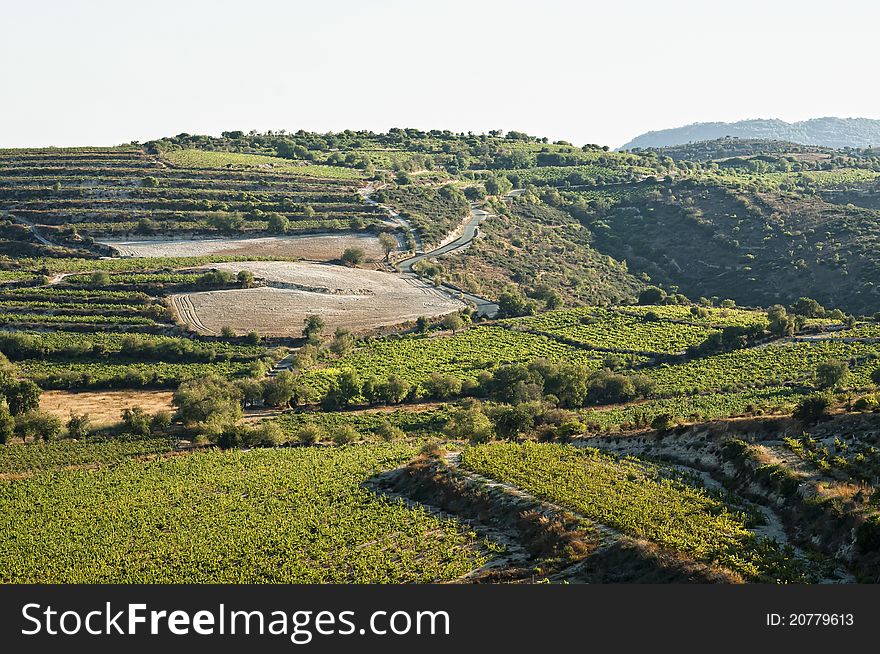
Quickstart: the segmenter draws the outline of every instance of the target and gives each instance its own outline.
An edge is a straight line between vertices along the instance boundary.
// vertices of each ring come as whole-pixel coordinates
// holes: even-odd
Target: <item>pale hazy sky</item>
[[[618,146],[641,132],[703,121],[777,117],[788,120],[827,116],[880,118],[877,44],[880,4],[877,0],[739,0],[728,2],[677,0],[534,1],[454,0],[414,1],[374,0],[170,0],[0,0],[0,147],[123,143],[185,132],[217,134],[225,130],[303,129],[320,131],[406,127],[460,131],[519,130],[556,139]]]

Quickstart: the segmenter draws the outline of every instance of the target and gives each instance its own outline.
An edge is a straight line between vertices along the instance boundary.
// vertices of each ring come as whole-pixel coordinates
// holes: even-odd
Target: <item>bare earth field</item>
[[[179,317],[197,331],[210,334],[219,332],[226,325],[238,333],[257,332],[263,335],[284,336],[301,336],[305,316],[318,313],[324,320],[329,333],[341,326],[356,331],[367,331],[374,328],[414,320],[420,316],[440,316],[459,310],[465,306],[462,302],[412,276],[338,266],[295,262],[237,262],[215,265],[236,272],[245,269],[250,270],[255,276],[269,280],[269,286],[250,289],[203,292],[172,296]]]
[[[178,257],[219,255],[232,256],[260,256],[304,259],[314,261],[329,261],[338,259],[347,247],[361,247],[369,260],[380,260],[385,256],[376,236],[368,234],[316,234],[231,239],[227,238],[201,238],[179,239],[147,238],[139,240],[104,240],[100,242],[116,249],[121,256],[146,257]]]
[[[94,426],[106,426],[120,421],[123,409],[139,406],[149,413],[155,413],[159,411],[173,411],[171,404],[172,392],[157,390],[109,390],[105,391],[68,392],[64,391],[44,391],[40,398],[40,408],[66,421],[72,412],[78,414],[88,413]]]

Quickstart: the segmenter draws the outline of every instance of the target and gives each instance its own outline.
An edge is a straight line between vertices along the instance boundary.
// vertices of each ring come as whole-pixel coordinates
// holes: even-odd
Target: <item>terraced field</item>
[[[271,214],[285,217],[287,232],[358,230],[384,221],[378,209],[363,204],[355,192],[358,183],[351,170],[332,167],[288,167],[281,169],[254,167],[226,168],[219,160],[216,167],[193,167],[190,161],[185,168],[131,147],[82,151],[60,150],[7,150],[0,152],[0,208],[24,225],[33,226],[37,235],[51,244],[82,246],[79,235],[110,236],[187,233],[212,234],[229,230],[236,232],[264,232]]]

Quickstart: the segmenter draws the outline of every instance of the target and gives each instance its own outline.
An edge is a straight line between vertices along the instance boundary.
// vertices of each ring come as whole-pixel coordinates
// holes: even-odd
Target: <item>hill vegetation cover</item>
[[[386,132],[225,132],[219,136],[182,135],[110,148],[0,150],[0,577],[10,582],[456,582],[605,581],[826,582],[877,581],[880,535],[876,497],[880,366],[880,157],[873,151],[750,139],[727,139],[625,153],[498,130],[482,134],[397,128]],[[117,411],[88,416],[96,397],[121,398]]]

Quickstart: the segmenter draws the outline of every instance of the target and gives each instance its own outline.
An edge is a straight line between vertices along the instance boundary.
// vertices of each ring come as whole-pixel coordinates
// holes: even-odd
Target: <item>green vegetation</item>
[[[357,170],[335,166],[303,164],[279,157],[231,152],[223,152],[191,149],[170,151],[165,156],[168,160],[177,165],[188,168],[241,168],[250,169],[254,168],[279,170],[309,177],[349,179],[356,179],[362,177]]]
[[[361,485],[369,477],[405,461],[415,450],[403,445],[374,445],[357,447],[209,452],[163,460],[124,463],[100,470],[41,474],[10,483],[0,483],[0,541],[6,554],[0,577],[3,582],[84,583],[90,582],[141,583],[381,583],[452,581],[485,561],[474,535],[454,522],[433,517],[427,511],[377,496]]]
[[[771,541],[758,538],[748,529],[753,519],[739,507],[731,507],[704,489],[682,478],[672,470],[635,459],[620,459],[592,450],[556,445],[495,443],[466,449],[462,456],[463,465],[475,472],[509,483],[630,535],[645,538],[662,546],[685,552],[700,560],[718,564],[740,573],[749,580],[789,582],[805,580],[804,566],[791,552]]]
[[[865,434],[876,416],[880,378],[880,246],[880,159],[873,152],[727,140],[660,151],[612,152],[510,132],[481,135],[393,128],[387,132],[187,134],[120,148],[1,150],[0,170],[0,548],[8,553],[0,580],[19,582],[420,582],[457,580],[501,550],[458,523],[382,494],[390,478],[429,485],[418,490],[433,498],[440,468],[455,484],[478,484],[427,439],[462,449],[462,467],[506,484],[563,508],[622,533],[668,564],[730,570],[745,581],[814,581],[818,568],[809,557],[823,551],[849,570],[871,569],[845,543],[798,536],[820,530],[857,535],[860,557],[876,538],[877,439]],[[108,236],[147,239],[354,232],[378,236],[378,251],[347,242],[329,256],[328,280],[348,266],[351,276],[391,274],[401,240],[409,250],[428,250],[454,233],[475,205],[487,213],[469,247],[419,262],[416,273],[445,293],[460,289],[470,306],[438,316],[432,288],[405,323],[367,330],[345,314],[305,308],[285,335],[231,324],[190,331],[195,320],[179,296],[211,290],[213,298],[324,292],[340,302],[363,291],[331,281],[309,288],[215,265],[222,262],[276,260],[272,254],[157,258],[125,257],[101,242]],[[479,493],[478,508],[460,488],[450,492],[450,510],[496,524],[498,493]],[[88,415],[94,395],[48,391],[124,389],[132,401],[109,420]],[[677,468],[565,445],[592,443],[627,455],[675,459]],[[764,516],[766,533],[789,534],[799,551],[755,535]],[[842,416],[854,421],[832,437],[824,433]],[[376,306],[398,300],[376,288]],[[681,472],[694,464],[713,478]],[[783,442],[793,428],[812,432]]]

